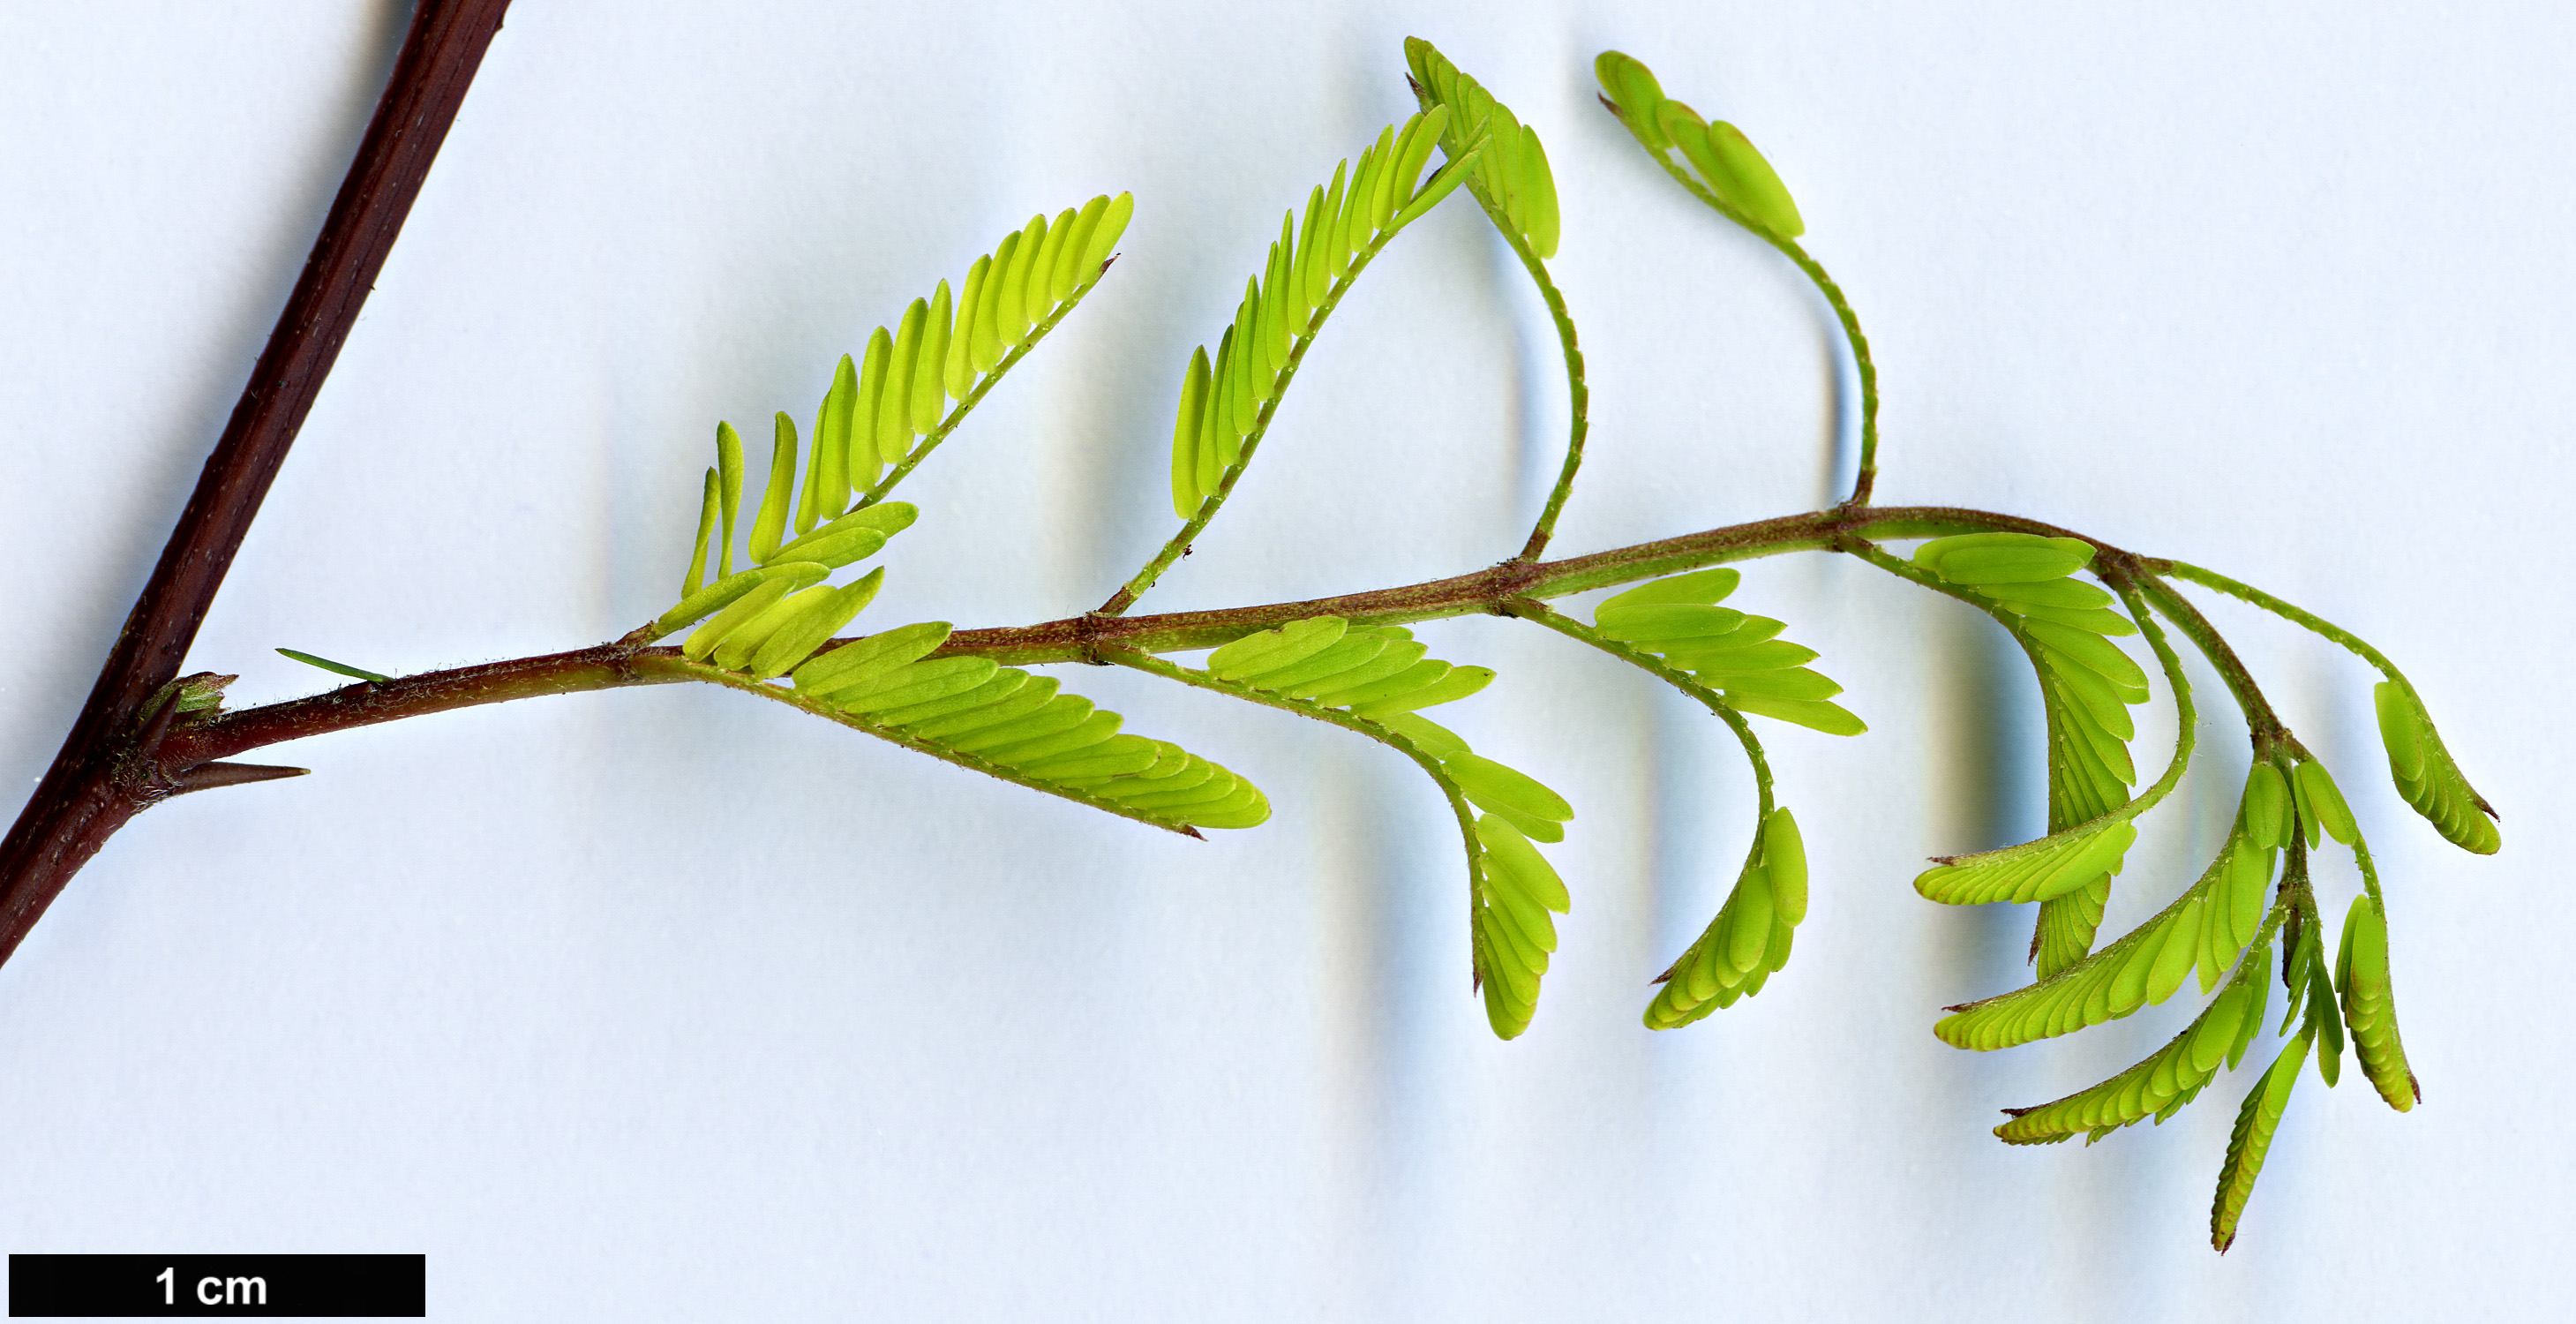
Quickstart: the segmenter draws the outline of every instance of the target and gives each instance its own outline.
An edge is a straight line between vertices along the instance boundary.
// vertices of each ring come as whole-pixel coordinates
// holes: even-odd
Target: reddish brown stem
[[[1801,550],[1836,550],[1853,537],[1902,538],[1994,529],[2078,537],[2034,520],[1960,508],[1844,506],[1538,564],[1510,561],[1453,578],[1330,598],[1138,617],[1082,616],[1031,625],[954,631],[941,653],[975,655],[1014,665],[1099,661],[1107,648],[1152,654],[1213,647],[1255,630],[1318,615],[1338,615],[1359,624],[1396,624],[1485,612],[1506,613],[1515,600],[1552,598],[1707,566]],[[649,646],[649,628],[618,641],[569,652],[503,661],[356,685],[291,701],[182,721],[162,749],[161,762],[175,768],[228,757],[267,745],[443,711],[547,695],[707,679],[703,670],[680,663],[678,648]],[[2130,565],[2130,554],[2096,543],[2107,556]]]
[[[74,873],[137,811],[173,793],[248,777],[226,772],[194,777],[189,766],[166,766],[155,756],[160,730],[143,718],[156,695],[177,676],[217,591],[395,240],[508,5],[508,0],[420,0],[385,92],[285,309],[147,584],[135,604],[58,756],[0,847],[0,961],[5,961]]]

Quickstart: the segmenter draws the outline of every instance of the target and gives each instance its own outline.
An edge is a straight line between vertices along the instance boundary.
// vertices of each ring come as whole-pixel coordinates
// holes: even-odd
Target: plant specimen
[[[2394,1108],[2416,1101],[2390,999],[2387,926],[2369,853],[2335,786],[2179,585],[2191,584],[2261,606],[2344,645],[2382,673],[2378,715],[2396,785],[2444,836],[2472,852],[2497,848],[2487,809],[2448,756],[2415,690],[2378,651],[2314,616],[2221,575],[2018,517],[1957,508],[1876,506],[1875,370],[1855,312],[1798,241],[1804,224],[1786,188],[1742,133],[1665,96],[1642,64],[1612,53],[1599,65],[1605,103],[1676,183],[1795,263],[1834,307],[1860,379],[1859,467],[1850,498],[1833,508],[1556,560],[1545,557],[1583,459],[1589,401],[1572,316],[1547,273],[1560,228],[1554,174],[1539,134],[1425,44],[1407,48],[1422,112],[1381,132],[1291,209],[1231,318],[1178,371],[1167,476],[1178,531],[1092,612],[1020,628],[957,630],[941,620],[855,624],[900,561],[900,537],[923,514],[892,494],[1106,278],[1133,200],[1105,195],[1031,218],[962,274],[916,299],[835,368],[813,414],[777,414],[757,487],[741,435],[723,425],[669,611],[620,639],[580,651],[398,678],[315,658],[360,682],[307,700],[226,712],[219,675],[127,671],[125,696],[73,737],[80,757],[12,838],[9,942],[14,946],[65,877],[125,817],[163,796],[286,774],[233,757],[290,738],[517,697],[684,681],[721,685],[1043,793],[1178,833],[1254,827],[1268,815],[1262,791],[1205,754],[1136,732],[1032,666],[1111,665],[1336,726],[1394,750],[1433,782],[1455,816],[1465,868],[1472,974],[1495,1033],[1512,1038],[1532,1022],[1564,914],[1578,897],[1547,861],[1575,809],[1536,778],[1478,752],[1422,711],[1472,697],[1493,673],[1433,656],[1407,625],[1474,612],[1522,619],[1647,672],[1707,708],[1740,742],[1755,774],[1752,846],[1717,916],[1666,968],[1642,1009],[1649,1026],[1675,1029],[1757,993],[1788,963],[1809,885],[1799,824],[1776,796],[1754,718],[1844,737],[1864,729],[1788,624],[1726,606],[1745,561],[1792,551],[1839,552],[1987,614],[2026,655],[2039,679],[2049,734],[2049,835],[2019,846],[1941,861],[1915,884],[1936,902],[2038,904],[2032,987],[1954,1009],[1936,1031],[1954,1046],[1988,1050],[2069,1033],[2166,1001],[2190,983],[2212,1000],[2175,1041],[2102,1085],[2020,1113],[1996,1131],[2015,1144],[2089,1137],[2184,1107],[2276,1019],[2290,1037],[2244,1102],[2213,1212],[2213,1240],[2228,1244],[2272,1130],[2307,1061],[2332,1084],[2348,1036],[2363,1074]],[[1316,600],[1159,615],[1136,610],[1243,483],[1309,348],[1376,257],[1443,202],[1480,209],[1539,292],[1557,329],[1571,411],[1561,471],[1517,556],[1449,579]],[[2253,752],[2238,828],[2173,906],[2105,944],[2096,932],[2140,818],[2173,793],[2193,755],[2197,724],[2178,649],[2202,653],[2243,715]],[[2354,854],[2365,892],[2330,935],[2308,876],[2329,837]],[[2169,759],[2138,766],[2132,715],[2160,680],[2184,715]],[[1611,588],[1617,594],[1571,613],[1551,603]]]

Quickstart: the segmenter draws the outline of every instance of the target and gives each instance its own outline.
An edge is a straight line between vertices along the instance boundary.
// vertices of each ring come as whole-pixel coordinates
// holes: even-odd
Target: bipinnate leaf
[[[2452,759],[2413,689],[2400,681],[2379,683],[2375,692],[2378,718],[2394,781],[2403,798],[2451,842],[2474,853],[2492,854],[2500,848],[2500,836],[2493,821],[2494,810],[2471,786]]]

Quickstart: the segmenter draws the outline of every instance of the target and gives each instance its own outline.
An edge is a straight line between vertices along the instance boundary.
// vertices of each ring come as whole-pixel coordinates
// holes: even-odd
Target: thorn
[[[192,767],[174,778],[173,796],[203,790],[308,775],[311,770],[307,768],[225,762],[209,762]]]
[[[1596,98],[1603,107],[1614,115],[1623,117],[1617,105],[1608,98],[1606,94],[1596,93]]]
[[[1182,834],[1197,840],[1205,842],[1206,838],[1194,827],[1185,825],[1179,830]]]
[[[1122,254],[1114,253],[1101,263],[1100,274],[1105,275]]]

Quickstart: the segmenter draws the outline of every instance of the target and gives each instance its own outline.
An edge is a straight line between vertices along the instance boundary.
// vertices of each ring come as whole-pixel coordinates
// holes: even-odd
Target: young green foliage
[[[1775,171],[1739,129],[1723,121],[1709,123],[1683,102],[1667,99],[1651,71],[1630,56],[1612,50],[1597,57],[1595,70],[1614,111],[1646,147],[1672,168],[1667,151],[1678,150],[1690,165],[1711,202],[1746,227],[1787,241],[1801,236],[1806,228],[1795,204]]]
[[[1488,145],[1467,184],[1490,210],[1498,213],[1538,258],[1555,257],[1560,239],[1559,202],[1554,178],[1535,128],[1522,124],[1510,110],[1421,38],[1407,38],[1405,48],[1410,74],[1420,95],[1451,112],[1440,139],[1451,158],[1461,157],[1480,140]]]
[[[1937,1036],[1956,1047],[1989,1051],[2069,1033],[2130,1015],[2143,1006],[2162,1004],[2197,971],[2205,993],[2251,944],[2261,919],[2278,852],[2258,844],[2241,829],[2230,834],[2217,857],[2191,889],[2136,930],[2070,966],[2023,989],[1955,1007],[1934,1028]]]
[[[2224,1065],[2233,1065],[2259,1030],[2264,1016],[2270,966],[2265,951],[2241,966],[2226,988],[2194,1021],[2153,1055],[2102,1083],[2053,1102],[2030,1108],[2005,1110],[2013,1119],[1995,1128],[1996,1137],[2010,1144],[2056,1143],[2084,1133],[2091,1143],[2118,1129],[2152,1117],[2159,1123],[2193,1100]]]
[[[1656,657],[1719,692],[1738,711],[1785,721],[1831,735],[1856,736],[1868,729],[1858,717],[1831,701],[1843,687],[1803,665],[1819,656],[1814,650],[1777,638],[1785,623],[1717,606],[1740,582],[1740,572],[1722,568],[1658,580],[1607,598],[1594,609],[1594,629],[1600,637]]]
[[[1211,356],[1204,345],[1195,350],[1185,371],[1173,436],[1170,478],[1174,512],[1188,521],[1238,473],[1258,441],[1299,359],[1351,282],[1392,238],[1454,190],[1473,166],[1454,162],[1424,183],[1420,175],[1450,118],[1446,108],[1435,108],[1382,131],[1354,168],[1347,161],[1336,167],[1330,191],[1318,184],[1303,213],[1288,211],[1261,276],[1249,279],[1235,315]]]
[[[1453,732],[1417,715],[1419,709],[1468,697],[1492,682],[1492,671],[1426,658],[1427,649],[1401,627],[1352,627],[1340,616],[1303,618],[1237,639],[1211,652],[1201,675],[1214,687],[1264,694],[1279,707],[1348,715],[1337,720],[1411,754],[1451,801],[1463,826],[1470,876],[1472,967],[1496,1035],[1509,1040],[1525,1030],[1535,1012],[1541,978],[1558,943],[1551,914],[1568,911],[1569,893],[1532,841],[1558,843],[1574,811],[1560,795],[1518,770],[1476,754]]]
[[[2378,684],[2375,695],[2378,719],[2393,778],[2405,801],[2456,845],[2478,854],[2493,854],[2501,845],[2492,807],[2472,788],[2450,755],[2411,686],[2394,680]]]
[[[923,622],[854,641],[806,661],[792,675],[797,694],[849,725],[980,771],[1178,832],[1194,828],[1249,828],[1269,818],[1267,798],[1247,779],[1175,745],[1121,732],[1122,717],[1061,691],[1058,682],[970,655],[936,656],[952,629],[946,622]]]
[[[2149,698],[2145,673],[2108,639],[2138,632],[2105,590],[2070,578],[2091,563],[2094,548],[2078,539],[1990,532],[1937,539],[1916,549],[1913,562],[1980,599],[2024,648],[2039,676],[2049,733],[2050,830],[2059,833],[2112,814],[2128,801],[2127,787],[2138,779],[2127,747],[2136,730],[2127,709]],[[2032,954],[2043,979],[2081,959],[2091,948],[2118,864],[2115,858],[2108,867],[2047,893],[2035,931]]]
[[[1257,826],[1269,802],[1247,779],[1175,745],[1122,732],[1122,718],[1002,660],[1105,662],[1345,728],[1399,750],[1433,780],[1458,823],[1467,865],[1471,967],[1492,1030],[1510,1040],[1530,1025],[1571,896],[1540,846],[1562,842],[1573,807],[1534,777],[1480,754],[1420,711],[1482,691],[1494,673],[1433,658],[1400,622],[1481,610],[1530,621],[1627,662],[1704,705],[1738,736],[1754,772],[1757,804],[1751,848],[1716,916],[1657,980],[1644,1024],[1676,1029],[1759,992],[1785,964],[1808,907],[1807,849],[1795,817],[1774,803],[1770,769],[1748,714],[1847,737],[1867,730],[1780,622],[1722,605],[1741,575],[1713,562],[1799,549],[1839,551],[1987,612],[2023,647],[2037,674],[2048,733],[2048,835],[1995,851],[1938,859],[1914,881],[1920,895],[1947,904],[2038,903],[2033,984],[1949,1009],[1934,1033],[1956,1047],[1987,1052],[2077,1032],[2165,1002],[2192,981],[2211,1001],[2182,1033],[2130,1069],[1995,1128],[2008,1144],[2051,1143],[2169,1117],[2244,1057],[2267,1020],[2275,933],[2296,1036],[2246,1101],[2220,1175],[2212,1238],[2227,1247],[2307,1050],[2334,1085],[2347,1024],[2362,1071],[2399,1112],[2420,1098],[2398,1034],[2388,979],[2386,913],[2360,824],[2330,774],[2292,738],[2223,641],[2162,576],[2215,586],[2335,638],[2380,668],[2379,721],[2399,791],[2449,839],[2476,852],[2498,848],[2492,813],[2452,762],[2411,687],[2368,645],[2259,591],[2184,563],[2150,560],[2009,517],[1934,508],[1872,527],[1876,378],[1855,314],[1797,241],[1805,222],[1777,174],[1738,130],[1666,96],[1645,65],[1612,51],[1595,64],[1613,112],[1684,188],[1795,261],[1832,304],[1862,376],[1861,475],[1830,526],[1775,543],[1650,544],[1597,578],[1537,562],[1580,465],[1588,398],[1571,320],[1543,264],[1565,239],[1555,178],[1537,132],[1425,41],[1405,45],[1421,113],[1390,127],[1290,210],[1215,345],[1195,348],[1183,371],[1167,479],[1182,532],[1097,613],[1054,624],[1056,650],[1014,653],[931,620],[835,641],[879,592],[884,568],[835,586],[832,575],[882,552],[918,511],[883,499],[1098,280],[1133,207],[1126,194],[1035,217],[836,364],[804,448],[790,415],[775,416],[771,470],[734,569],[744,470],[739,436],[720,424],[717,464],[704,475],[680,601],[628,642],[688,633],[676,652],[689,677],[761,694],[950,762],[1175,832]],[[1536,283],[1558,328],[1574,402],[1566,463],[1526,548],[1491,571],[1492,591],[1425,609],[1421,595],[1474,577],[1390,593],[1369,612],[1190,613],[1166,634],[1110,636],[1119,616],[1183,552],[1241,478],[1305,352],[1350,284],[1394,236],[1463,184]],[[2196,748],[2197,711],[2161,618],[2209,657],[2245,713],[2254,753],[2234,823],[2199,879],[2139,928],[2095,950],[2099,921],[2145,815],[2175,789]],[[2172,688],[2179,736],[2167,771],[2138,796],[2132,708],[2149,699],[2147,672],[2114,640],[2142,636]],[[2328,967],[2306,857],[2329,837],[2352,848],[2364,882]],[[1546,606],[1545,597],[1618,585],[1584,623]],[[1870,538],[1929,538],[1904,560]],[[1198,670],[1153,656],[1212,646]]]
[[[1684,1026],[1760,992],[1770,975],[1786,966],[1796,927],[1806,915],[1808,882],[1804,844],[1789,810],[1779,807],[1763,821],[1752,852],[1724,904],[1697,940],[1656,980],[1661,986],[1645,1011],[1644,1022],[1651,1030]]]

